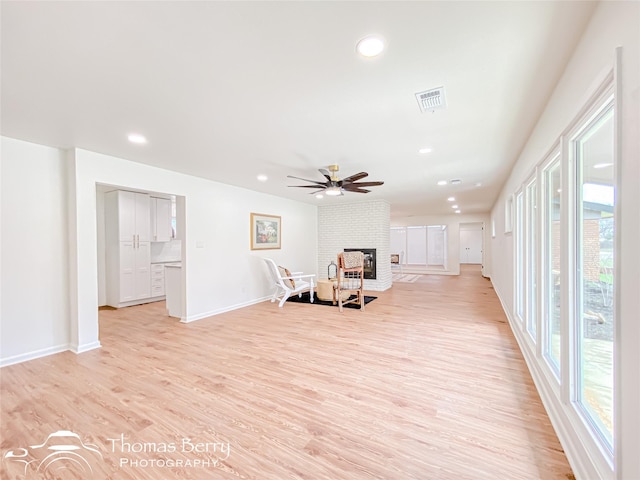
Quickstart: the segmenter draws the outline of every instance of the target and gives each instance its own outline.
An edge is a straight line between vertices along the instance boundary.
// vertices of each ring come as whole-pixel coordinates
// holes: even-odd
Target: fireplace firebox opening
[[[377,279],[376,260],[376,249],[358,248],[345,248],[344,251],[347,252],[355,251],[359,251],[363,252],[364,256],[364,279]]]

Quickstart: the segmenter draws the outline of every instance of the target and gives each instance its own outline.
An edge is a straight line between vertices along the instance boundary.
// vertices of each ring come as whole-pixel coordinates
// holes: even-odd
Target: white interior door
[[[483,234],[481,227],[480,229],[460,229],[460,264],[482,264],[482,256]]]

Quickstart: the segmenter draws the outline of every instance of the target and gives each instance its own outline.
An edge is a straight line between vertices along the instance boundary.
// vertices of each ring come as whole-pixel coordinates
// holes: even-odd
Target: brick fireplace
[[[392,277],[389,246],[390,240],[390,204],[383,200],[373,200],[354,203],[331,203],[318,207],[318,268],[319,278],[326,278],[328,266],[331,262],[337,263],[337,254],[343,251],[353,250],[364,251],[363,246],[375,248],[375,266],[372,270],[374,278],[365,275],[364,284],[365,290],[374,291],[383,291],[392,287]]]

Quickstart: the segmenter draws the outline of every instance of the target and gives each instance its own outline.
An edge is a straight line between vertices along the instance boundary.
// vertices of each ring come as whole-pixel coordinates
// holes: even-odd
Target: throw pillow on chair
[[[291,277],[291,273],[290,272],[287,268],[280,266],[278,266],[279,271],[281,276],[284,277]],[[287,286],[293,289],[295,289],[295,281],[292,279],[288,279],[286,278],[282,280]]]

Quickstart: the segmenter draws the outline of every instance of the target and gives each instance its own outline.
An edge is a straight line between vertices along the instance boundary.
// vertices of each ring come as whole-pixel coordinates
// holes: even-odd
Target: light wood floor
[[[532,382],[490,282],[473,269],[464,269],[461,276],[425,276],[415,283],[396,284],[386,292],[368,292],[379,297],[362,311],[312,305],[286,304],[282,310],[268,302],[184,325],[164,315],[164,303],[99,312],[101,349],[77,355],[68,352],[1,369],[1,452],[44,442],[50,433],[65,429],[77,433],[85,443],[95,443],[103,457],[92,461],[93,476],[74,475],[71,469],[47,478],[180,479],[468,479],[565,479],[574,477]],[[16,464],[4,460],[0,478],[11,478]]]

